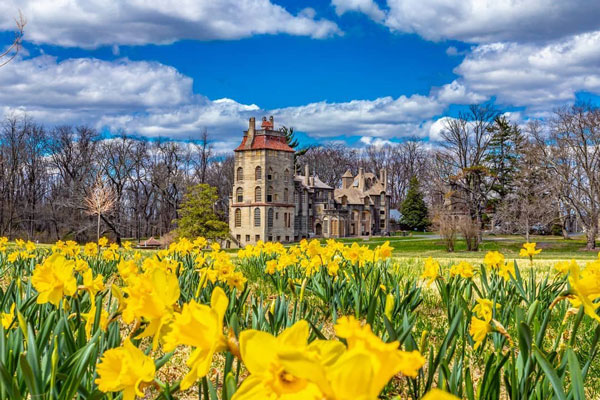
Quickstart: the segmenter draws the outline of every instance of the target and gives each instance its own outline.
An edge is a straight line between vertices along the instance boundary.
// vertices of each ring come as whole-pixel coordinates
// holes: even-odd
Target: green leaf
[[[549,380],[554,390],[555,396],[560,400],[566,400],[566,396],[564,390],[561,379],[558,376],[556,371],[548,361],[544,355],[537,346],[533,346],[533,353],[537,362],[541,367],[545,374],[545,378]]]
[[[575,400],[585,400],[585,396],[583,379],[580,366],[577,357],[571,348],[567,348],[566,352],[571,378],[572,389],[571,392]]]

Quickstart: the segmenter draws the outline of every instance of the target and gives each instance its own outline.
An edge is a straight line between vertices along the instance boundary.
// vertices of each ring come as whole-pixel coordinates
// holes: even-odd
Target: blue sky
[[[23,53],[0,71],[0,114],[7,116],[22,112],[49,126],[66,123],[88,124],[106,132],[120,130],[146,137],[162,136],[180,140],[194,139],[206,127],[224,152],[236,143],[249,116],[275,115],[276,122],[293,126],[302,133],[303,140],[319,143],[340,139],[354,145],[400,141],[410,137],[436,141],[446,119],[473,102],[492,101],[519,124],[530,118],[547,118],[555,108],[582,98],[597,102],[600,91],[600,7],[588,1],[553,2],[549,0],[511,1],[390,0],[276,1],[263,0],[149,1],[140,4],[114,0],[76,0],[59,4],[48,0],[8,0],[0,5],[0,45],[9,44],[19,8],[28,20]]]

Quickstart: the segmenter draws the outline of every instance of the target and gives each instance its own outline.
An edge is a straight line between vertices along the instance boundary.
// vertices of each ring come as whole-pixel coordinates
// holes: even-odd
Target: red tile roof
[[[263,121],[262,122],[261,127],[264,128],[271,128],[273,127],[273,123],[269,121],[265,121],[267,120]]]
[[[262,135],[254,136],[254,140],[250,148],[245,148],[247,137],[248,136],[244,136],[241,144],[234,151],[254,150],[263,149],[279,150],[280,151],[295,152],[286,142],[285,137]]]

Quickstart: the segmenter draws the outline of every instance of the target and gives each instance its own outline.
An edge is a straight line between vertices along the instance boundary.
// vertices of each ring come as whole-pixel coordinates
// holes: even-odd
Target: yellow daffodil
[[[127,286],[124,290],[129,296],[126,300],[126,305],[123,311],[123,318],[126,323],[131,323],[132,321],[146,319],[149,323],[146,328],[139,337],[143,337],[154,336],[153,347],[157,347],[159,338],[163,332],[162,331],[163,326],[169,322],[172,317],[173,311],[173,304],[179,299],[180,291],[177,276],[173,273],[160,269],[156,269],[131,278],[127,282]]]
[[[391,322],[393,315],[392,315],[395,305],[395,298],[393,294],[389,292],[386,297],[384,312],[384,314]]]
[[[8,238],[6,237],[0,237],[0,252],[2,252],[6,251],[6,246],[8,242]]]
[[[101,247],[106,247],[108,243],[108,239],[105,237],[101,237],[98,241],[98,245]]]
[[[541,253],[542,249],[536,249],[536,243],[532,242],[534,243],[525,243],[523,244],[519,254],[522,257],[528,257],[531,259],[536,255],[540,253]]]
[[[484,257],[484,264],[489,268],[494,269],[498,269],[503,265],[505,264],[505,259],[504,255],[497,251],[488,251]]]
[[[0,313],[0,321],[5,330],[8,330],[14,319],[15,313],[15,304],[14,302],[11,306],[10,311],[7,313]]]
[[[600,316],[597,315],[596,310],[598,308],[599,304],[593,302],[600,297],[600,262],[598,261],[587,263],[585,270],[581,271],[577,263],[571,264],[569,278],[568,278],[572,294],[575,298],[584,308],[585,313],[599,322],[600,322]]]
[[[94,278],[93,274],[91,269],[89,269],[83,273],[83,285],[84,289],[88,291],[91,297],[95,296],[96,293],[104,289],[103,277],[100,273]]]
[[[469,332],[475,342],[474,349],[478,349],[484,341],[487,334],[492,331],[492,329],[489,321],[486,321],[482,319],[478,319],[477,317],[473,316],[471,320],[471,324],[470,327]]]
[[[93,257],[97,255],[98,253],[98,246],[96,243],[90,242],[85,245],[83,251],[84,255],[88,257]]]
[[[75,261],[66,259],[62,254],[54,253],[43,261],[43,263],[36,266],[31,279],[32,284],[38,292],[37,304],[43,304],[49,302],[58,306],[63,296],[71,296],[77,291],[77,282],[73,274]]]
[[[154,361],[137,348],[127,339],[123,346],[108,350],[104,353],[96,369],[98,376],[95,382],[98,386],[99,390],[105,393],[123,391],[123,400],[133,400],[136,395],[143,398],[144,394],[140,387],[143,382],[150,382],[154,381],[155,367]]]
[[[429,257],[425,260],[423,273],[421,274],[421,278],[427,281],[428,286],[432,284],[439,276],[439,263],[431,257]]]
[[[505,281],[509,281],[511,277],[514,278],[515,276],[515,268],[514,263],[508,262],[501,265],[498,271],[498,275],[504,279]]]
[[[220,287],[216,287],[213,291],[211,297],[211,306],[201,305],[192,300],[190,303],[184,304],[182,311],[175,314],[168,333],[164,336],[164,346],[166,351],[171,351],[178,345],[185,345],[195,347],[186,363],[190,368],[190,372],[183,378],[180,389],[185,390],[208,373],[214,353],[227,347],[226,340],[223,331],[223,318],[228,305],[228,298]]]
[[[554,269],[558,274],[563,275],[567,275],[571,269],[572,265],[577,263],[576,262],[573,258],[572,260],[568,261],[561,261],[557,262],[554,266]]]
[[[241,272],[234,272],[226,276],[225,280],[228,286],[232,288],[236,288],[240,293],[244,288],[245,284],[247,280]]]
[[[494,306],[494,302],[488,299],[483,299],[479,298],[481,299],[477,299],[477,305],[473,308],[473,312],[480,318],[487,322],[491,321],[493,316]],[[498,308],[501,306],[497,303],[496,306]]]
[[[386,241],[379,249],[379,255],[382,259],[386,259],[392,256],[393,247],[390,246],[389,241]]]
[[[121,260],[117,265],[118,272],[121,277],[126,281],[127,281],[129,277],[134,276],[138,274],[139,270],[138,266],[134,260]]]
[[[322,394],[317,385],[308,379],[294,374],[286,368],[281,358],[290,354],[299,358],[299,362],[303,362],[304,358],[299,357],[308,349],[309,324],[305,321],[301,320],[275,337],[268,333],[256,330],[243,331],[240,335],[240,350],[242,358],[250,375],[244,380],[239,388],[235,393],[232,400],[263,399],[322,399]],[[290,364],[289,359],[285,364]],[[304,368],[299,368],[304,372]]]
[[[470,262],[462,261],[457,264],[453,264],[450,269],[450,276],[454,277],[455,276],[460,276],[466,279],[472,278],[474,275],[474,267]]]
[[[417,351],[405,352],[398,349],[399,342],[385,343],[371,332],[369,325],[362,325],[352,317],[341,317],[335,327],[337,336],[346,339],[348,346],[346,350],[335,341],[315,341],[304,350],[300,348],[282,353],[279,358],[283,365],[285,373],[292,377],[295,381],[315,383],[323,394],[319,397],[334,400],[369,400],[376,399],[383,388],[393,376],[400,372],[407,376],[415,377],[420,369],[426,361]],[[308,396],[301,398],[313,398]]]

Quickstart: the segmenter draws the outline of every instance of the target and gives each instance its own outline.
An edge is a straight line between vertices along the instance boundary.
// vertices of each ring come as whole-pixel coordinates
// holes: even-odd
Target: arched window
[[[267,221],[267,226],[268,228],[272,228],[273,226],[273,217],[274,213],[272,208],[269,208],[268,212]]]
[[[261,213],[259,208],[255,208],[254,211],[254,226],[256,227],[260,227],[261,223]]]
[[[240,187],[239,186],[236,190],[236,199],[238,203],[244,202],[243,201],[243,189]]]
[[[255,202],[261,202],[262,200],[262,191],[261,187],[257,186],[255,189]]]
[[[261,166],[257,166],[255,169],[255,180],[261,180],[262,178],[262,170]]]
[[[234,213],[235,219],[235,227],[241,227],[241,208],[240,210],[239,208],[235,210],[235,215]]]
[[[238,167],[237,170],[237,181],[242,181],[243,179],[243,169],[242,167]]]
[[[269,168],[268,174],[267,176],[267,180],[269,180],[269,181],[273,179],[273,172],[272,168]]]
[[[286,204],[289,200],[289,192],[288,188],[285,188],[284,191],[284,201]]]
[[[267,190],[267,194],[266,199],[267,202],[272,202],[273,200],[273,187],[271,186],[269,186]]]
[[[289,171],[287,168],[284,172],[284,182],[287,183],[289,182]]]

